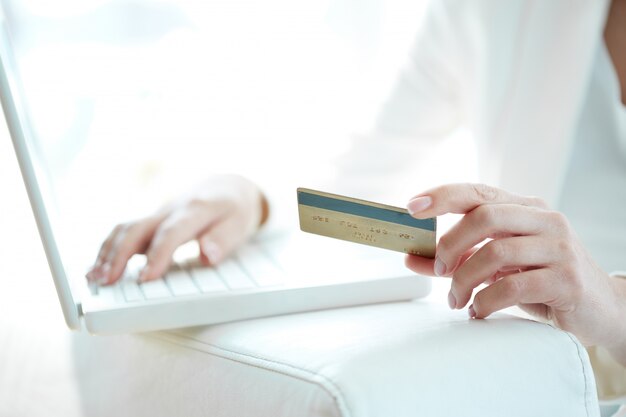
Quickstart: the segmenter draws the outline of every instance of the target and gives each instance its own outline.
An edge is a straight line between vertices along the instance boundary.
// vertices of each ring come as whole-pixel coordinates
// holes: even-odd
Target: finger
[[[435,260],[415,255],[407,254],[405,257],[405,265],[407,268],[420,275],[430,276],[434,276],[434,264]]]
[[[407,208],[413,217],[420,218],[434,217],[440,215],[448,213],[457,213],[464,214],[469,212],[481,205],[488,204],[516,204],[535,207],[546,208],[546,204],[541,199],[534,197],[527,197],[507,192],[497,188],[481,184],[461,183],[463,184],[450,184],[437,187],[420,194],[409,201]]]
[[[246,233],[242,229],[241,222],[235,217],[230,217],[214,225],[206,231],[198,238],[201,254],[203,261],[210,265],[216,265],[231,253],[247,239]]]
[[[554,251],[554,245],[547,239],[534,236],[521,236],[503,239],[493,240],[489,242],[481,248],[470,258],[461,265],[454,274],[451,286],[451,293],[454,298],[456,308],[463,308],[469,301],[474,289],[484,282],[495,276],[507,276],[519,269],[524,269],[541,267],[551,264],[560,256]]]
[[[435,261],[436,260],[415,255],[407,254],[405,258],[405,266],[420,275],[433,276],[435,275],[434,268]],[[476,247],[469,250],[463,255],[461,259],[461,263],[473,255],[479,248]]]
[[[548,268],[541,268],[510,275],[483,289],[476,294],[472,306],[470,306],[470,316],[477,318],[484,318],[502,309],[520,304],[529,305],[545,304],[551,300],[556,299],[558,294],[557,281],[552,270]]]
[[[112,231],[102,244],[98,254],[96,264],[103,264],[108,257],[113,244],[119,233],[121,233],[124,228],[124,224],[117,224]]]
[[[145,251],[156,230],[158,223],[148,219],[132,224],[118,234],[109,252],[105,263],[110,266],[108,272],[101,280],[101,285],[108,285],[117,281],[122,275],[126,267],[128,260],[134,255]]]
[[[198,210],[188,209],[177,214],[170,216],[157,228],[146,252],[146,265],[140,274],[139,281],[143,282],[162,277],[170,265],[174,251],[181,245],[193,239],[197,236],[205,229],[209,227],[220,219],[224,214],[217,210]]]
[[[524,311],[532,316],[537,317],[544,320],[551,320],[550,313],[550,308],[546,304],[540,303],[532,303],[530,304],[519,304],[518,306]]]
[[[459,263],[459,259],[465,251],[489,238],[499,238],[520,235],[536,235],[541,233],[550,232],[552,221],[551,212],[541,209],[511,204],[501,204],[497,205],[481,205],[467,214],[444,235],[440,238],[437,248],[438,268],[434,271],[441,275],[451,275]]]
[[[485,284],[489,285],[504,277],[515,273],[519,273],[522,272],[522,268],[513,267],[507,268],[509,267],[505,267],[496,272],[496,274],[495,274],[483,281],[483,284]]]
[[[104,265],[115,240],[123,228],[121,224],[114,227],[113,229],[101,245],[95,262],[93,266],[86,276],[91,281],[95,281],[100,280],[107,276],[111,265]]]

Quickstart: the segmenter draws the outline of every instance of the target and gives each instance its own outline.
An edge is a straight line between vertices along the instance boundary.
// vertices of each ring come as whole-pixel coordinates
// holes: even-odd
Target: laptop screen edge
[[[13,145],[31,206],[43,245],[49,267],[52,274],[55,286],[67,326],[74,330],[80,328],[79,310],[72,293],[54,236],[32,160],[30,154],[26,137],[21,122],[19,110],[16,105],[12,80],[9,66],[12,61],[11,44],[3,11],[0,8],[0,100]]]

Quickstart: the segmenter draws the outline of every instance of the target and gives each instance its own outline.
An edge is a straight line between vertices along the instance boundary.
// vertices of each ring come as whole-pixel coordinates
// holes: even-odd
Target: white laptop
[[[122,280],[113,286],[89,288],[84,276],[95,254],[95,248],[91,256],[60,252],[58,227],[50,214],[51,198],[41,164],[32,150],[35,138],[29,125],[4,19],[1,15],[2,20],[0,54],[0,95],[2,106],[60,302],[67,325],[72,329],[84,328],[93,334],[107,334],[151,331],[219,323],[275,315],[364,304],[406,300],[423,297],[430,292],[430,279],[416,275],[404,268],[403,254],[296,232],[292,235],[257,238],[214,268],[201,267],[192,261],[177,262],[164,278],[139,285],[135,280],[142,260],[136,257],[129,265]],[[294,189],[293,211],[298,209]]]

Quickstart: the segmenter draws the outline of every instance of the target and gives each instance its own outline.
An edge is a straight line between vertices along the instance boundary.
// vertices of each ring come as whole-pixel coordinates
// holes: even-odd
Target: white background
[[[423,0],[333,0],[308,2],[288,0],[232,0],[216,1],[28,0],[5,2],[18,52],[25,90],[44,158],[55,182],[60,206],[73,231],[86,232],[85,241],[97,242],[114,223],[155,209],[158,204],[195,181],[216,172],[231,171],[262,175],[263,171],[295,172],[305,166],[324,167],[329,158],[345,150],[350,132],[367,131],[406,56],[422,15]],[[80,415],[69,347],[70,336],[64,325],[5,126],[0,128],[0,416]],[[451,176],[463,177],[461,157],[448,152],[448,165],[459,169]]]

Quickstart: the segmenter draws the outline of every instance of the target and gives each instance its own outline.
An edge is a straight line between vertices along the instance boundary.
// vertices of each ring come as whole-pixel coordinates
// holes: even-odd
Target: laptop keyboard
[[[97,288],[98,297],[103,298],[107,301],[119,303],[168,298],[236,290],[251,289],[284,284],[284,271],[265,252],[255,245],[250,245],[241,249],[233,256],[225,260],[215,267],[204,267],[188,263],[175,263],[171,269],[162,278],[140,284],[136,280],[140,270],[140,265],[129,264],[123,278],[118,283],[114,285]]]

